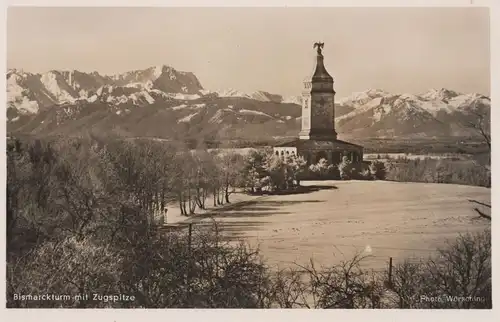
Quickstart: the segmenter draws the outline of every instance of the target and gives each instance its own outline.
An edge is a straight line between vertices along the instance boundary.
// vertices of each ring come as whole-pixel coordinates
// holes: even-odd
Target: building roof
[[[324,56],[320,53],[319,53],[316,58],[316,65],[311,81],[314,82],[333,82],[333,78],[327,71],[324,65]]]
[[[299,149],[310,149],[319,150],[323,149],[327,150],[348,149],[362,149],[363,147],[355,144],[340,140],[317,140],[307,139],[309,140],[301,139],[294,139],[296,140],[286,142],[282,144],[276,145],[273,147],[295,147]]]

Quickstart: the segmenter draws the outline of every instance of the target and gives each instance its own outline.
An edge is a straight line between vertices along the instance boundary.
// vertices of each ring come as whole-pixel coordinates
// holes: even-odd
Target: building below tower
[[[304,89],[302,95],[302,103],[301,130],[297,139],[286,143],[274,146],[273,150],[276,155],[283,157],[291,155],[296,155],[304,157],[308,164],[315,164],[321,159],[326,159],[329,164],[339,164],[346,155],[352,163],[360,163],[363,159],[363,147],[358,145],[343,141],[337,139],[337,133],[335,129],[335,92],[333,87],[334,81],[327,71],[324,65],[324,57],[322,53],[323,43],[315,43],[313,47],[317,49],[316,64],[312,77],[304,82]]]
[[[347,156],[352,163],[358,163],[363,161],[363,147],[355,144],[339,140],[297,139],[286,143],[274,146],[273,150],[276,155],[284,157],[297,155],[303,157],[307,161],[308,165],[317,163],[321,159],[326,159],[329,164],[339,164],[342,160],[343,156]]]

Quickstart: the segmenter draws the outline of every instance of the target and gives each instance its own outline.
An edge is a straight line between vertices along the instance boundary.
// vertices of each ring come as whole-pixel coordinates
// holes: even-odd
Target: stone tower
[[[299,137],[287,142],[274,146],[273,149],[274,154],[284,159],[288,156],[298,155],[302,157],[306,160],[308,165],[315,164],[321,159],[325,159],[329,164],[337,165],[342,161],[344,156],[347,156],[352,163],[358,163],[363,161],[363,147],[358,145],[337,139],[334,120],[335,115],[334,104],[335,92],[333,88],[334,83],[333,79],[326,70],[324,64],[324,58],[322,53],[323,43],[315,43],[313,48],[317,48],[316,65],[312,77],[308,79],[304,82],[304,89],[302,95],[303,102],[302,107],[302,125]]]
[[[324,57],[322,53],[323,43],[315,43],[313,48],[317,48],[316,65],[314,72],[311,79],[304,82],[304,89],[302,95],[302,126],[298,137],[303,140],[337,140],[337,135],[334,121],[335,115],[335,111],[334,102],[335,92],[333,88],[334,81],[327,71],[324,65]]]

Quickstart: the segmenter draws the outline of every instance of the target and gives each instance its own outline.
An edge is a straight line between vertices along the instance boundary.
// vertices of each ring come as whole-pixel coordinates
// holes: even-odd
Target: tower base
[[[299,133],[299,139],[304,140],[311,140],[328,141],[337,140],[337,133],[334,131],[302,131],[300,132]]]

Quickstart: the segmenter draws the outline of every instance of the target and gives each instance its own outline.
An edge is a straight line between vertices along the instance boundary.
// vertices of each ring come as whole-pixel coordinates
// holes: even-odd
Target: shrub
[[[240,307],[253,308],[266,307],[265,296],[269,282],[268,272],[257,251],[242,244],[231,244],[220,234],[218,225],[201,225],[194,227],[190,243],[187,232],[158,235],[123,255],[124,261],[120,273],[121,289],[130,294],[137,294],[137,301],[131,305],[150,308],[159,307],[198,308],[236,308]]]
[[[363,180],[372,180],[373,178],[373,176],[369,169],[363,169],[360,173],[360,179]]]
[[[266,268],[259,257],[258,252],[241,244],[235,246],[223,241],[213,227],[194,232],[189,246],[187,233],[160,235],[154,235],[128,247],[99,246],[88,239],[80,241],[74,238],[65,239],[59,243],[49,242],[37,249],[31,257],[8,267],[8,307],[201,307],[210,308],[225,307],[263,307],[265,303],[264,293],[269,282]],[[108,302],[88,300],[84,301],[75,300],[73,296],[84,293],[112,294],[124,294],[135,297],[133,301]],[[14,301],[13,293],[22,294],[39,294],[48,293],[73,295],[67,301]]]
[[[427,282],[425,291],[429,294],[434,294],[438,296],[455,297],[469,299],[464,301],[459,300],[457,301],[451,300],[440,303],[428,303],[429,306],[434,308],[491,308],[492,303],[491,274],[491,234],[489,229],[484,232],[477,234],[469,234],[461,235],[455,240],[449,243],[445,248],[439,249],[439,256],[426,262],[424,276]]]
[[[68,307],[101,307],[111,305],[111,303],[97,302],[92,301],[92,293],[106,294],[119,293],[117,272],[120,262],[117,252],[110,248],[96,245],[89,239],[79,240],[73,237],[68,237],[59,242],[49,242],[45,243],[34,251],[29,258],[22,258],[14,263],[8,263],[8,288],[7,307],[43,307],[47,308]],[[50,299],[43,301],[28,301],[14,300],[13,294],[46,294],[71,295],[69,299],[64,300]],[[89,301],[83,301],[74,297],[80,294],[89,294]]]
[[[309,167],[309,171],[319,177],[322,178],[326,177],[331,170],[331,166],[326,159],[322,158],[315,164],[311,164]]]
[[[489,229],[481,233],[460,235],[456,240],[449,242],[447,246],[438,250],[438,255],[416,263],[407,262],[394,266],[392,291],[397,295],[395,305],[400,308],[491,308],[492,304],[491,275],[491,234]],[[442,299],[437,302],[437,298]]]
[[[369,172],[372,178],[376,180],[384,180],[386,176],[386,168],[384,163],[379,161],[372,161],[370,164],[369,168]]]
[[[306,269],[310,285],[310,290],[315,300],[314,305],[315,308],[382,308],[383,286],[381,279],[375,274],[365,270],[360,265],[365,257],[358,255],[349,260],[342,261],[337,265],[329,267],[324,267],[320,270],[316,269],[312,262]]]
[[[343,156],[341,163],[338,166],[339,173],[342,180],[347,180],[352,179],[353,169],[352,163],[351,162],[347,156]]]
[[[267,152],[260,151],[249,155],[246,161],[246,166],[244,167],[242,185],[250,192],[262,192],[262,190],[275,191],[287,191],[295,189],[300,184],[300,180],[307,174],[307,164],[303,157],[292,155],[283,158]]]

